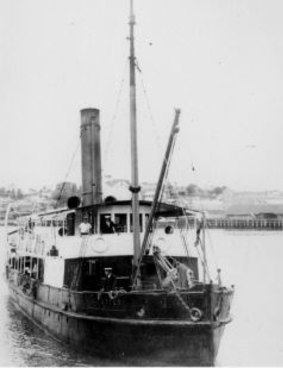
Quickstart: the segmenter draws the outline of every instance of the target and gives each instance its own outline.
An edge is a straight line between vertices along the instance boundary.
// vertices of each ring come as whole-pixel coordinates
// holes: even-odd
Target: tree
[[[199,187],[197,185],[193,184],[189,184],[186,188],[186,191],[187,195],[191,196],[195,196],[195,195],[199,194]]]
[[[23,194],[21,189],[17,189],[16,199],[17,198],[18,199],[22,199],[23,198]]]
[[[223,194],[223,192],[228,188],[225,186],[219,186],[215,187],[212,191],[211,189],[210,194],[214,197],[218,197],[218,196]]]

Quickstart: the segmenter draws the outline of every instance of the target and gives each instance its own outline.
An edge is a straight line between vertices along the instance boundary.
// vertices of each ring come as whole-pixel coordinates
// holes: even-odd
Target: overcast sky
[[[174,107],[181,107],[181,127],[169,176],[170,181],[182,184],[194,183],[201,186],[226,185],[234,189],[247,189],[260,190],[283,189],[283,128],[283,0],[135,0],[136,21],[136,53],[141,72],[137,72],[140,181],[156,181],[174,114]],[[66,179],[80,183],[80,148],[77,152],[69,176],[68,169],[79,142],[80,109],[87,107],[101,108],[101,121],[103,174],[121,178],[130,178],[128,83],[128,0],[0,0],[0,120],[0,186],[11,184],[25,188],[55,184]]]

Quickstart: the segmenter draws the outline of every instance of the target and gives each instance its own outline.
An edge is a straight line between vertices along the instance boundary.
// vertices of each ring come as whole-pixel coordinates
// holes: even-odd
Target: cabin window
[[[96,228],[95,224],[96,220],[96,216],[93,214],[93,210],[91,209],[86,210],[82,211],[81,216],[81,222],[85,221],[84,220],[84,218],[86,218],[88,219],[88,223],[91,224],[90,234],[94,232],[94,228]]]
[[[20,272],[23,273],[24,273],[24,257],[21,257],[20,262]]]
[[[10,258],[9,259],[9,263],[8,261],[10,268],[12,268],[13,270],[14,266],[15,262],[14,264],[14,258],[12,257]]]
[[[127,232],[127,214],[115,214],[115,221],[116,231],[119,232]]]
[[[112,233],[116,232],[116,228],[115,224],[111,219],[111,215],[109,214],[101,214],[100,217],[100,229],[101,233],[107,234],[108,233]]]
[[[9,263],[12,269],[16,268],[15,267],[15,259],[13,255],[12,256],[9,260]]]
[[[38,279],[41,281],[43,281],[44,277],[44,263],[42,259],[38,259]]]
[[[25,258],[21,257],[19,259],[19,272],[22,273],[23,273],[23,269],[24,265],[23,267],[24,261],[24,259]]]
[[[66,287],[70,287],[76,273],[76,270],[80,261],[81,260],[74,259],[76,260],[69,260],[65,261],[65,265],[64,282],[64,286]]]
[[[17,269],[17,260],[15,256],[16,255],[12,255],[12,267],[13,269]]]
[[[141,233],[143,230],[142,215],[143,214],[139,214],[139,219],[140,229]],[[133,232],[133,218],[131,213],[130,216],[130,231]]]
[[[32,260],[31,275],[32,278],[37,279],[38,275],[38,262],[36,258],[33,258]]]
[[[24,273],[29,273],[30,275],[31,269],[31,258],[29,257],[25,257],[25,266]]]
[[[73,213],[68,213],[67,216],[66,220],[67,226],[67,231],[68,235],[75,235],[75,219],[76,221],[75,214]]]

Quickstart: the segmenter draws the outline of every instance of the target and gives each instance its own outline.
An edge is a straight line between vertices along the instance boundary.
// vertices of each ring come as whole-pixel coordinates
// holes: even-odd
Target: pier
[[[215,218],[211,218],[207,217],[206,220],[206,227],[209,229],[239,230],[274,231],[283,231],[283,218],[262,219],[228,218],[223,217]],[[187,228],[197,228],[201,225],[198,219],[192,218],[187,218],[181,217],[175,222],[171,222],[159,223],[158,226],[159,228],[163,228],[168,231],[169,227],[182,229]]]
[[[274,230],[283,231],[283,219],[236,219],[218,218],[216,219],[207,219],[206,222],[208,228],[215,229],[225,229],[230,230],[228,229],[247,230]]]

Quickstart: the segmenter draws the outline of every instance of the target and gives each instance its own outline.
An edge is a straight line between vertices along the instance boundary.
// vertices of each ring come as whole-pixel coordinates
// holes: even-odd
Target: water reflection
[[[89,359],[85,355],[81,356],[68,347],[54,340],[37,327],[14,306],[6,294],[2,300],[0,314],[1,312],[0,326],[1,324],[0,347],[2,353],[0,357],[0,365],[5,366],[85,366],[93,364],[93,359]]]
[[[0,300],[0,366],[35,366],[123,366],[139,366],[140,362],[136,360],[125,359],[120,361],[116,360],[115,361],[92,356],[76,351],[76,349],[54,339],[35,325],[24,315],[16,307],[12,302],[5,283],[1,279],[0,286],[2,296]],[[149,366],[153,362],[143,360],[142,364]],[[160,365],[156,361],[155,365]]]
[[[0,340],[0,350],[2,353],[0,357],[0,366],[31,366],[35,367],[40,366],[114,366],[138,366],[140,362],[132,360],[114,361],[88,355],[77,351],[68,345],[55,340],[36,326],[14,306],[7,294],[1,301],[0,320],[1,331]],[[143,365],[150,365],[150,362],[143,361]]]

